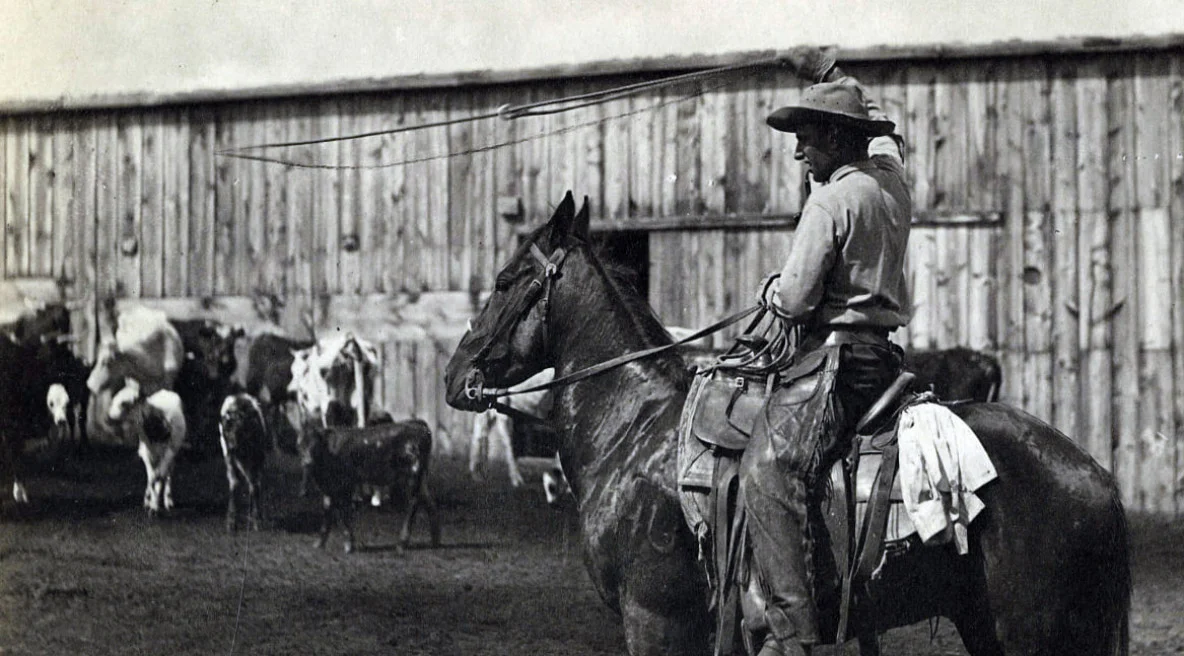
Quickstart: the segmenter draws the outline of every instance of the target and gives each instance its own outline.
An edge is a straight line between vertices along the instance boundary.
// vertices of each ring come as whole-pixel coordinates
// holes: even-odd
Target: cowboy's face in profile
[[[839,154],[836,142],[832,134],[833,128],[817,123],[808,123],[800,126],[796,131],[797,143],[794,153],[794,159],[805,162],[809,171],[817,182],[827,182],[839,163]]]

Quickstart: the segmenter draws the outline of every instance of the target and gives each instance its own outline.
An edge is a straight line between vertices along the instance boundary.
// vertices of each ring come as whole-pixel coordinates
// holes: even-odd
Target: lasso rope
[[[762,68],[777,64],[780,60],[775,57],[746,63],[725,66],[582,94],[518,105],[505,104],[492,111],[469,116],[356,134],[287,142],[256,144],[220,150],[216,155],[246,160],[280,164],[301,168],[339,170],[380,169],[489,151],[583,128],[603,122],[654,110],[671,104],[684,102],[703,93],[723,87],[734,80],[703,87],[685,95],[646,107],[522,138],[487,145],[460,152],[412,158],[388,163],[341,165],[305,163],[279,157],[251,154],[246,151],[274,148],[289,148],[370,138],[496,118],[505,120],[562,113],[632,96],[647,91],[704,80],[741,70]]]

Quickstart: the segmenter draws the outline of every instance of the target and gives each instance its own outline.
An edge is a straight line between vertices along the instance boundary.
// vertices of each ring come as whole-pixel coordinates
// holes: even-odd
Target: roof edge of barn
[[[234,89],[201,89],[169,93],[136,92],[8,101],[0,100],[0,115],[197,104],[375,92],[512,84],[579,77],[585,78],[617,75],[676,73],[737,64],[758,59],[774,57],[785,52],[767,49],[719,54],[676,55],[631,59],[618,59],[507,70],[474,70],[452,73],[414,74],[339,80],[326,82],[247,87]],[[993,57],[1028,57],[1050,55],[1089,55],[1124,52],[1175,50],[1184,48],[1184,32],[1157,36],[1108,37],[1077,37],[1035,41],[1011,40],[977,44],[933,44],[842,48],[833,50],[840,62],[869,62],[895,60],[929,60],[933,61]]]

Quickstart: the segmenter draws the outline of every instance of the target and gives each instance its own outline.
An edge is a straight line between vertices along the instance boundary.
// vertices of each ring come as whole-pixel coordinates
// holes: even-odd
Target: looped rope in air
[[[286,142],[255,144],[219,150],[216,155],[234,158],[312,168],[344,169],[369,167],[305,164],[266,156],[249,154],[245,151],[273,148],[288,148],[362,139],[491,119],[513,120],[518,118],[562,113],[635,95],[643,92],[702,80],[741,70],[761,68],[778,64],[781,60],[775,56],[754,61],[724,66],[582,94],[518,105],[504,104],[492,111],[461,117],[362,133]]]

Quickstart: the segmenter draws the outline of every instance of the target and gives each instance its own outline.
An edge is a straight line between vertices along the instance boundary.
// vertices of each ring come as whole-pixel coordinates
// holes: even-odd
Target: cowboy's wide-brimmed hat
[[[896,129],[893,121],[873,119],[869,116],[863,94],[859,87],[840,83],[820,83],[809,87],[804,91],[799,104],[778,109],[767,117],[766,123],[775,130],[786,132],[797,132],[801,126],[807,124],[830,123],[854,129],[873,137],[891,134]]]

